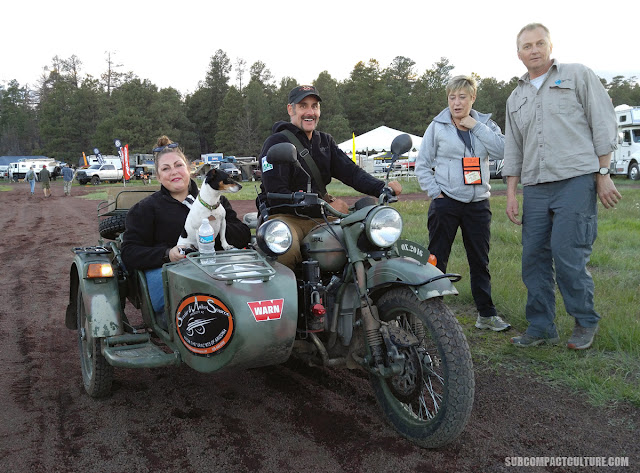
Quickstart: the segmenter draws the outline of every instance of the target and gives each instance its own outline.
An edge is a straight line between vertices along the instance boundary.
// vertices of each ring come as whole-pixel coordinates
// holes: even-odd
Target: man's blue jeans
[[[594,175],[590,174],[561,181],[527,186],[523,189],[522,266],[522,279],[528,290],[526,317],[529,323],[526,333],[532,336],[553,338],[558,336],[555,324],[555,284],[556,280],[568,314],[572,315],[583,328],[596,326],[600,317],[594,308],[594,285],[592,277],[586,267],[597,235],[597,198]]]
[[[29,181],[30,185],[30,190],[31,194],[34,194],[35,190],[35,179]]]

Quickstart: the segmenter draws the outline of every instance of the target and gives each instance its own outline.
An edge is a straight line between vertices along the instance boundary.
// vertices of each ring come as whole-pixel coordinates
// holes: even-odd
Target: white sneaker
[[[498,315],[490,317],[484,317],[478,316],[475,325],[476,328],[481,329],[489,329],[497,332],[507,330],[512,326],[510,324],[504,321]]]

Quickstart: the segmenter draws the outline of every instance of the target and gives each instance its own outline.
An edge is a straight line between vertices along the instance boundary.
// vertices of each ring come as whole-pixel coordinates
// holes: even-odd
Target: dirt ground
[[[638,443],[639,411],[625,404],[599,409],[588,404],[585,397],[528,376],[492,370],[476,362],[476,395],[473,413],[465,432],[453,443],[437,450],[424,450],[399,437],[378,415],[378,408],[365,376],[358,372],[303,367],[296,362],[231,374],[202,375],[186,367],[136,370],[116,370],[113,395],[105,400],[93,400],[83,392],[76,333],[64,327],[72,247],[97,244],[96,202],[76,198],[92,189],[73,188],[74,197],[64,197],[60,180],[53,183],[53,197],[45,199],[39,187],[36,196],[30,198],[27,184],[14,185],[14,191],[0,192],[1,224],[0,254],[3,265],[0,274],[0,403],[0,471],[5,472],[280,472],[411,472],[640,471],[640,447]],[[514,457],[629,457],[629,468],[561,467],[508,467]],[[253,202],[233,205],[241,214],[253,208]],[[508,334],[495,334],[497,343],[507,343]]]

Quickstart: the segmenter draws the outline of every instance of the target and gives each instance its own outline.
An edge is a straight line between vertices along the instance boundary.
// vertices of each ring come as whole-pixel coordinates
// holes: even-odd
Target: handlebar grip
[[[379,198],[379,204],[392,203],[399,201],[393,189],[387,186],[385,186],[382,190],[382,191]]]
[[[285,193],[267,193],[267,199],[270,201],[276,201],[284,203],[293,203],[296,201],[295,197],[295,193],[283,194]]]
[[[396,195],[394,190],[390,187],[389,186],[385,186],[382,191],[382,193],[384,193],[391,197],[395,196]]]

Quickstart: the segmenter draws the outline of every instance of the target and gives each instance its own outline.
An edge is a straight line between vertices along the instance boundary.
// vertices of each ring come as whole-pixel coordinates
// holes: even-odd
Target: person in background
[[[25,179],[29,182],[30,186],[30,195],[34,195],[35,191],[36,174],[34,168],[33,164],[27,173],[26,172]]]
[[[274,203],[268,202],[267,193],[279,193],[288,194],[307,188],[308,176],[303,171],[288,164],[271,164],[266,161],[267,152],[274,144],[288,142],[295,144],[294,139],[307,150],[318,171],[320,184],[313,179],[314,174],[305,160],[298,156],[301,166],[312,178],[312,191],[318,194],[335,209],[343,213],[349,213],[348,205],[343,201],[321,191],[334,177],[363,194],[378,197],[385,186],[384,182],[375,178],[354,163],[343,151],[339,149],[331,135],[316,130],[320,116],[320,105],[321,99],[315,86],[303,85],[291,90],[288,97],[287,111],[291,122],[279,121],[272,126],[272,135],[265,140],[261,152],[262,173],[261,192],[256,201],[259,211],[261,202],[272,208]],[[275,217],[287,223],[292,232],[293,243],[289,251],[278,257],[278,261],[292,269],[303,260],[299,243],[310,230],[318,223],[313,219],[282,213],[278,210],[273,210],[270,219]],[[387,185],[399,196],[403,188],[396,180]]]
[[[498,125],[490,120],[490,114],[480,113],[472,109],[477,93],[477,83],[472,77],[460,75],[452,78],[445,87],[449,106],[440,112],[426,129],[416,162],[415,172],[422,190],[427,192],[431,200],[428,214],[429,252],[437,257],[437,267],[446,274],[450,252],[459,227],[461,231],[470,271],[470,286],[478,313],[475,327],[500,332],[511,327],[498,315],[492,299],[489,263],[491,212],[490,206],[489,157],[502,160],[504,148],[504,137]]]
[[[156,175],[161,185],[160,190],[133,205],[127,213],[121,253],[123,261],[128,270],[143,270],[146,276],[149,293],[157,322],[164,328],[168,327],[164,309],[164,296],[162,278],[162,267],[165,263],[178,261],[186,257],[176,244],[181,233],[192,203],[198,194],[198,188],[195,182],[191,179],[189,162],[181,149],[165,135],[158,139],[157,146],[154,150]],[[226,211],[226,240],[236,248],[245,248],[252,237],[249,228],[240,221],[225,196],[221,196],[221,203]],[[218,235],[216,235],[216,250],[222,250]]]
[[[40,179],[44,194],[45,197],[50,197],[51,195],[50,184],[50,173],[47,169],[46,165],[42,165],[44,166],[40,172]]]
[[[75,174],[73,170],[68,163],[62,168],[62,173],[64,184],[64,192],[65,196],[71,196],[71,189],[73,181]]]
[[[556,280],[568,314],[575,318],[575,326],[567,344],[568,349],[587,349],[592,345],[600,317],[594,307],[594,282],[586,267],[597,235],[597,196],[607,210],[615,206],[621,197],[609,175],[611,153],[617,146],[616,116],[611,100],[598,77],[586,66],[579,64],[563,64],[551,58],[552,46],[549,30],[541,23],[532,23],[522,28],[517,36],[517,54],[527,70],[508,99],[506,107],[506,137],[503,176],[507,176],[507,216],[514,223],[522,226],[522,278],[527,290],[526,317],[529,325],[524,334],[510,339],[517,347],[531,347],[546,343],[557,344],[560,340],[555,323],[555,286]],[[518,219],[517,183],[523,184],[523,219]]]

